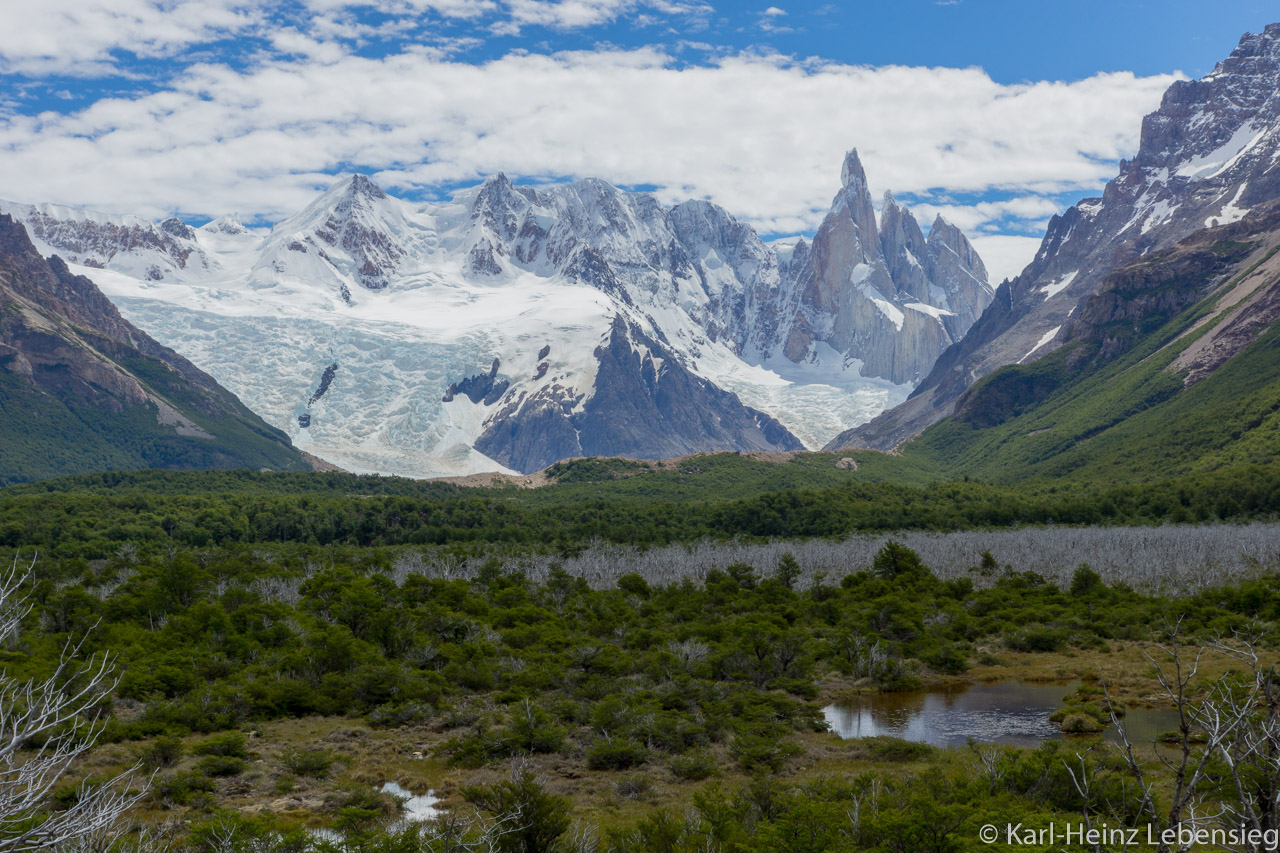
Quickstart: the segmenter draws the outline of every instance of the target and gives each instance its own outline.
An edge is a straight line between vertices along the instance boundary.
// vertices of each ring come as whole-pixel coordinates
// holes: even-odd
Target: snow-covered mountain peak
[[[345,181],[346,187],[346,194],[352,197],[376,201],[388,198],[386,192],[367,176],[357,173],[352,175]]]
[[[208,234],[215,234],[231,236],[244,235],[250,233],[247,227],[243,225],[237,217],[230,215],[224,215],[201,226],[198,230]]]
[[[337,229],[354,220],[371,223],[381,219],[403,220],[402,204],[398,200],[390,197],[367,176],[360,174],[352,174],[333,184],[300,213],[277,225],[274,231],[296,230],[317,224],[330,223],[330,228]]]
[[[319,286],[350,304],[355,300],[356,288],[376,292],[387,288],[399,274],[417,267],[414,260],[426,252],[423,229],[415,223],[416,213],[399,200],[388,195],[367,176],[356,174],[337,182],[300,213],[273,227],[267,250],[255,266],[254,279],[262,286],[282,277]]]
[[[666,208],[650,193],[626,191],[597,178],[539,186],[518,185],[501,172],[441,203],[403,203],[362,175],[346,177],[265,234],[226,217],[194,230],[177,220],[135,225],[157,244],[183,248],[211,264],[201,278],[189,269],[157,288],[137,269],[151,250],[141,243],[110,256],[101,284],[129,316],[189,354],[304,448],[351,470],[417,474],[534,469],[569,455],[621,453],[649,458],[707,449],[784,449],[815,445],[906,396],[921,359],[931,358],[938,342],[960,333],[987,298],[967,265],[952,262],[977,295],[966,295],[934,260],[911,212],[888,197],[886,242],[903,277],[889,274],[861,164],[852,151],[828,221],[816,237],[765,244],[753,229],[710,201],[694,200]],[[829,291],[835,316],[811,302],[817,279]]]
[[[159,223],[159,229],[167,234],[184,240],[193,242],[197,239],[195,230],[184,221],[176,217],[171,217]]]
[[[865,172],[856,148],[852,148],[845,156],[842,167],[841,176],[841,186],[847,190],[860,191],[865,189],[867,184]]]
[[[1231,55],[1217,65],[1212,73],[1198,80],[1176,82],[1166,91],[1159,109],[1144,119],[1140,149],[1132,164],[1154,178],[1163,177],[1155,171],[1166,168],[1171,175],[1196,180],[1217,177],[1265,137],[1274,135],[1280,96],[1275,82],[1280,78],[1280,27],[1272,25],[1261,34],[1246,34]]]

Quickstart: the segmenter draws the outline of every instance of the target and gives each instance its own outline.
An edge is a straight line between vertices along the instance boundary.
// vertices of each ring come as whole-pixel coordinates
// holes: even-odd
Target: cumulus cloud
[[[244,32],[257,25],[269,0],[169,0],[163,3],[152,0],[114,0],[110,4],[80,0],[6,0],[4,11],[8,24],[0,29],[0,72],[32,75],[59,74],[87,75],[106,73],[115,65],[113,52],[121,49],[142,57],[166,57],[193,45]]]
[[[439,51],[412,51],[381,58],[328,54],[294,35],[301,60],[268,62],[243,71],[223,65],[196,65],[175,76],[166,89],[137,97],[105,98],[74,114],[13,115],[0,120],[0,196],[19,201],[54,201],[157,217],[176,212],[199,218],[234,211],[271,221],[301,209],[341,170],[357,165],[400,194],[468,183],[498,171],[529,180],[598,176],[623,186],[651,185],[666,204],[690,198],[712,199],[765,234],[799,233],[816,227],[834,195],[845,150],[857,146],[876,195],[886,189],[924,199],[922,220],[937,210],[970,231],[1011,219],[1042,220],[1054,211],[1046,194],[1094,189],[1115,173],[1114,161],[1135,151],[1142,114],[1152,109],[1172,78],[1105,73],[1074,83],[997,84],[979,69],[868,67],[797,62],[779,56],[735,55],[708,66],[686,66],[658,49],[510,55],[479,65],[453,61]],[[945,195],[999,191],[1014,198],[965,206],[945,201]],[[1020,237],[980,244],[1008,254]]]
[[[1026,223],[1026,230],[1042,230],[1042,221],[1056,213],[1061,212],[1062,206],[1059,201],[1045,196],[1029,195],[991,201],[984,200],[969,204],[918,202],[911,205],[914,214],[920,221],[932,221],[935,215],[940,215],[966,232],[986,231],[1008,227],[1007,223]]]
[[[982,259],[987,269],[990,282],[995,286],[1005,279],[1016,277],[1031,260],[1038,249],[1041,241],[1039,237],[988,234],[973,236],[971,242]]]
[[[109,76],[130,73],[120,54],[144,58],[183,58],[183,52],[223,39],[248,36],[264,40],[269,46],[287,52],[296,44],[281,45],[280,30],[292,27],[317,31],[309,34],[365,40],[393,37],[415,29],[430,34],[432,20],[486,22],[491,32],[513,35],[530,25],[572,31],[604,24],[627,15],[648,24],[667,19],[701,20],[711,13],[711,7],[700,0],[119,0],[87,2],[83,0],[6,0],[4,11],[11,25],[0,28],[0,73],[18,73],[35,77],[48,75]],[[387,18],[379,27],[356,23],[356,14],[371,11]]]

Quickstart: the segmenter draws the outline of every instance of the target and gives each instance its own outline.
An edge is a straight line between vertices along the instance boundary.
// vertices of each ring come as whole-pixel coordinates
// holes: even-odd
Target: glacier
[[[860,350],[855,328],[838,348],[817,335],[797,346],[795,329],[824,319],[811,308],[814,255],[823,244],[799,239],[767,243],[717,205],[697,200],[666,209],[652,197],[591,179],[542,187],[518,186],[498,174],[442,203],[411,203],[392,197],[362,174],[342,179],[301,212],[269,228],[249,228],[227,216],[195,229],[175,218],[159,223],[50,205],[0,204],[25,225],[42,253],[62,255],[74,271],[92,279],[131,322],[193,361],[306,452],[353,472],[425,477],[521,472],[557,454],[530,454],[527,447],[555,435],[568,455],[589,447],[648,457],[694,451],[814,448],[906,399],[921,366],[867,369],[884,354]],[[951,225],[934,225],[946,239],[947,279],[930,280],[910,249],[923,252],[924,240],[912,219],[895,250],[911,286],[890,273],[866,200],[846,186],[833,202],[832,218],[854,203],[861,235],[859,263],[875,265],[877,312],[899,317],[907,307],[943,341],[959,334],[957,310],[971,323],[983,304],[957,304],[957,276],[978,296],[991,293],[975,253]],[[841,275],[850,285],[824,301],[863,299],[854,275]],[[625,422],[643,410],[663,419],[660,425]],[[904,328],[901,321],[875,333],[887,341]],[[471,379],[483,396],[453,392]],[[610,400],[617,393],[622,370],[629,399]],[[614,387],[602,387],[606,358]],[[895,222],[911,214],[894,204]],[[618,433],[602,444],[599,430]],[[670,400],[676,389],[690,401]]]

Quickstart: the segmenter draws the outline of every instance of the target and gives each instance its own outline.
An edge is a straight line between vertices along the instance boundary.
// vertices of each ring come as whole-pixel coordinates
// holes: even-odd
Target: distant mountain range
[[[303,448],[348,470],[421,476],[487,471],[530,472],[570,456],[605,455],[659,458],[706,450],[775,451],[815,447],[903,398],[945,348],[961,338],[993,296],[981,261],[960,230],[938,218],[926,238],[909,211],[886,195],[878,222],[861,164],[851,151],[832,208],[813,241],[767,243],[717,205],[697,200],[665,209],[652,197],[593,180],[533,188],[498,175],[442,204],[411,204],[390,196],[363,175],[343,179],[303,211],[262,234],[224,218],[195,229],[176,218],[157,223],[48,205],[0,204],[27,227],[42,252],[58,254],[97,282],[126,316],[200,365]]]
[[[127,324],[79,271],[91,277],[128,318],[202,367],[302,448],[350,470],[423,476],[493,471],[528,473],[570,456],[669,457],[703,450],[786,451],[804,447],[902,449],[917,470],[1009,480],[1087,475],[1095,479],[1135,479],[1273,460],[1280,420],[1280,24],[1244,37],[1234,52],[1202,80],[1175,83],[1143,125],[1140,150],[1104,191],[1053,218],[1033,263],[992,292],[982,262],[959,230],[939,218],[925,235],[909,211],[887,194],[877,216],[856,151],[845,157],[839,191],[814,239],[767,243],[721,208],[700,200],[665,208],[652,197],[591,180],[540,187],[518,186],[499,174],[441,204],[413,204],[391,197],[364,175],[343,179],[303,211],[265,232],[223,218],[196,229],[175,218],[157,223],[48,205],[0,204],[54,261],[37,256],[14,221],[4,218],[3,387],[4,435],[39,435],[19,465],[6,460],[5,477],[29,478],[76,467],[255,465],[302,466],[301,457],[206,375]],[[97,429],[96,413],[131,417],[128,428]]]

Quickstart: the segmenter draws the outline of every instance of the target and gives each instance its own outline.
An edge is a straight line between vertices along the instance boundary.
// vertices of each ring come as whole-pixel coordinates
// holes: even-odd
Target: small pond
[[[436,806],[441,800],[429,789],[425,794],[415,795],[396,782],[387,782],[380,788],[380,792],[389,794],[400,801],[402,810],[402,820],[410,823],[431,820],[439,816],[443,811]]]
[[[980,742],[1032,747],[1048,739],[1060,739],[1064,736],[1047,717],[1062,706],[1063,698],[1074,691],[1080,684],[1036,684],[1013,681],[941,690],[877,694],[822,709],[830,729],[846,739],[887,736],[939,746],[963,746],[970,739]],[[1173,709],[1129,707],[1124,723],[1133,744],[1153,743],[1157,735],[1177,728],[1177,714]],[[1108,727],[1104,736],[1116,743],[1120,738],[1114,727]]]

